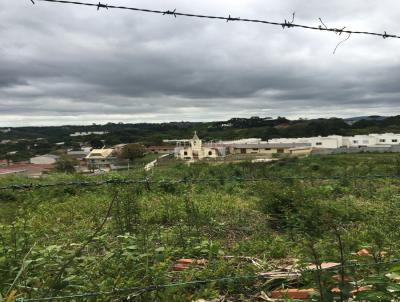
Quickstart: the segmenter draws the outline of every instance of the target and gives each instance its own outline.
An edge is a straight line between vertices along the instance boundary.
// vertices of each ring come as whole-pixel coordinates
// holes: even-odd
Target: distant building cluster
[[[213,158],[224,157],[228,155],[261,155],[270,156],[274,154],[305,155],[309,154],[315,150],[321,149],[360,148],[364,147],[379,148],[386,148],[393,146],[400,145],[400,134],[391,133],[347,136],[342,136],[334,135],[325,137],[289,138],[279,138],[263,141],[258,138],[254,138],[225,141],[220,141],[216,143],[203,143],[195,133],[194,138],[187,140],[168,140],[169,144],[175,141],[176,145],[174,153],[176,158],[186,160],[199,160],[209,158]]]
[[[233,141],[220,141],[216,143],[207,143],[203,144],[202,140],[198,136],[196,132],[191,140],[177,140],[177,145],[174,152],[176,158],[186,160],[190,160],[215,159],[221,157],[225,157],[228,155],[239,155],[243,156],[250,155],[272,156],[274,154],[284,154],[297,155],[310,154],[312,150],[311,144],[307,143],[276,143],[264,142],[256,138],[235,140]]]
[[[280,157],[295,156],[306,156],[312,153],[321,154],[349,153],[362,151],[385,152],[400,152],[400,134],[389,133],[348,136],[333,135],[324,137],[282,138],[271,139],[266,142],[259,138],[248,138],[233,140],[203,142],[195,132],[191,139],[184,139],[164,140],[164,144],[159,146],[150,146],[145,149],[148,154],[157,154],[158,159],[148,163],[144,167],[147,171],[159,163],[156,161],[172,156],[178,159],[187,161],[227,159],[250,159],[254,162],[268,162]],[[104,147],[100,149],[82,146],[77,150],[68,149],[64,151],[67,156],[75,160],[75,170],[82,173],[105,172],[114,170],[129,169],[129,161],[122,160],[120,155],[123,149],[128,144],[118,144],[109,148]],[[60,159],[60,155],[46,154],[33,157],[28,161],[14,163],[8,159],[10,155],[15,155],[18,151],[11,151],[6,154],[5,159],[0,159],[0,175],[23,174],[33,177],[38,177],[52,170]],[[72,135],[104,134],[107,132],[77,132]],[[54,145],[63,146],[63,141]],[[0,141],[6,144],[10,142]]]
[[[93,135],[104,135],[108,133],[109,132],[103,131],[94,131],[90,132],[76,132],[69,135],[72,137],[86,136]]]

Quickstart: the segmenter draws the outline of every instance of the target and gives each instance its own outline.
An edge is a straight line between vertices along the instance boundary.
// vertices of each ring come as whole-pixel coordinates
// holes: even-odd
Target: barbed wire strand
[[[184,179],[186,178],[171,180],[152,180],[148,178],[140,179],[111,179],[99,181],[76,181],[48,183],[41,184],[39,183],[16,183],[0,187],[0,191],[5,190],[29,190],[53,187],[68,186],[77,186],[86,187],[110,185],[119,185],[142,184],[149,186],[150,184],[157,185],[173,185],[182,184],[205,183],[210,183],[239,182],[251,182],[274,181],[287,181],[306,180],[310,181],[337,180],[366,180],[389,179],[393,179],[400,180],[400,175],[370,175],[362,176],[340,175],[338,176],[329,176],[325,177],[321,176],[273,176],[257,178],[250,178],[236,177],[205,179],[200,178],[196,179]]]
[[[61,296],[57,296],[37,298],[18,298],[15,302],[38,302],[43,301],[64,300],[69,299],[89,297],[111,295],[121,293],[132,292],[141,293],[159,290],[172,287],[186,286],[219,282],[225,282],[249,279],[273,279],[269,275],[257,274],[256,275],[238,276],[233,276],[220,278],[200,280],[196,280],[184,282],[179,282],[156,285],[151,285],[143,287],[117,288],[107,291],[88,292]],[[325,268],[305,269],[298,271],[301,273],[306,273],[308,272],[313,273],[317,271],[334,271],[341,268],[358,267],[374,267],[380,265],[384,265],[400,263],[400,259],[392,259],[394,260],[371,263],[361,264],[357,263],[340,266],[340,265],[333,267]]]
[[[352,34],[376,36],[381,37],[384,39],[389,38],[394,38],[399,39],[400,35],[393,34],[389,34],[385,31],[383,33],[355,30],[351,30],[343,28],[336,28],[328,27],[319,19],[323,25],[313,26],[294,23],[294,12],[293,15],[292,21],[277,22],[258,19],[239,18],[228,16],[229,17],[198,14],[187,13],[181,12],[177,12],[176,9],[170,10],[159,10],[139,8],[133,7],[104,4],[100,2],[96,4],[92,3],[75,1],[55,0],[30,0],[34,5],[36,1],[64,4],[68,4],[95,7],[99,10],[102,8],[107,9],[117,9],[126,10],[170,16],[177,18],[178,16],[195,18],[210,19],[223,20],[227,22],[232,21],[256,23],[282,27],[283,29],[288,28],[296,28],[328,32],[332,32],[338,34],[346,33],[350,35]]]

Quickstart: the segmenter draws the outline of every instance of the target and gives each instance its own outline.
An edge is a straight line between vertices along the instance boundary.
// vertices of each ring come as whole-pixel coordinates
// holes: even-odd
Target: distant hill
[[[387,117],[385,116],[374,115],[370,116],[365,116],[353,117],[344,119],[344,121],[350,125],[351,125],[357,122],[362,120],[371,121],[381,121],[386,119]]]

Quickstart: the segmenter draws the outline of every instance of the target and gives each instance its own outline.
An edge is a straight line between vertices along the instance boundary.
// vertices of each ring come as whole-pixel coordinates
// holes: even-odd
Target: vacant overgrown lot
[[[188,301],[221,297],[234,301],[263,301],[264,294],[280,288],[314,288],[314,293],[309,299],[324,301],[356,299],[366,301],[394,301],[400,293],[400,268],[396,263],[400,253],[398,219],[400,212],[400,156],[395,154],[355,154],[289,159],[272,163],[194,164],[189,167],[181,163],[159,167],[146,176],[141,170],[108,175],[95,178],[71,175],[51,175],[41,180],[31,180],[18,177],[0,179],[0,187],[32,183],[33,188],[15,187],[0,190],[0,293],[10,301],[16,298],[33,299],[65,296],[66,301]],[[294,263],[299,276],[271,278],[260,273],[281,270]],[[311,264],[321,268],[321,262],[335,262],[340,264],[333,269],[301,270]],[[40,187],[33,186],[54,183],[58,186]]]

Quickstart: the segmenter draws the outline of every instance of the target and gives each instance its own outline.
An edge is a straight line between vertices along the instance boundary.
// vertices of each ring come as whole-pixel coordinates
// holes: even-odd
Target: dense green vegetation
[[[122,148],[122,150],[120,156],[119,154],[120,158],[129,160],[134,161],[139,158],[143,158],[145,156],[146,150],[144,146],[139,144],[137,144],[131,143],[133,144],[128,144]]]
[[[345,120],[340,118],[301,120],[291,120],[281,117],[275,119],[255,117],[249,118],[234,118],[227,121],[205,122],[177,122],[154,124],[141,123],[137,124],[110,123],[103,125],[46,127],[23,127],[13,128],[7,133],[0,132],[0,141],[10,139],[13,143],[0,144],[0,158],[5,157],[15,161],[25,160],[34,155],[47,153],[68,148],[74,148],[79,149],[80,144],[97,147],[110,146],[121,143],[140,143],[146,145],[160,145],[163,139],[174,139],[191,138],[196,129],[202,139],[210,140],[236,139],[254,137],[261,138],[265,140],[273,138],[321,136],[332,135],[348,135],[391,132],[400,133],[400,116],[385,118],[365,118],[350,124]],[[94,131],[104,131],[109,133],[102,135],[92,135],[80,137],[71,137],[70,134],[76,132],[92,132]],[[15,154],[5,155],[9,152],[19,151]],[[63,141],[64,145],[55,145]]]
[[[33,298],[89,293],[94,295],[65,299],[69,301],[188,301],[226,296],[229,301],[258,301],[259,295],[281,287],[315,288],[315,296],[311,299],[322,301],[347,300],[352,296],[351,292],[362,286],[369,286],[369,290],[358,293],[354,299],[366,301],[397,301],[400,296],[400,265],[383,263],[399,258],[400,229],[397,224],[400,208],[400,159],[397,154],[356,154],[287,159],[273,163],[195,164],[189,167],[181,163],[161,166],[148,175],[139,170],[93,177],[55,174],[41,180],[30,180],[15,176],[0,179],[0,187],[18,183],[44,184],[58,182],[115,180],[114,184],[99,186],[79,185],[0,191],[0,293],[11,301],[16,297]],[[305,271],[295,280],[259,278],[259,273],[280,269],[282,265],[296,263],[301,268],[312,262],[318,266],[324,261],[333,261],[343,264],[334,270]],[[202,261],[183,270],[172,269],[179,258],[197,259]],[[150,182],[116,184],[127,179],[143,179],[149,177]],[[363,248],[369,250],[369,255],[359,256],[351,254]],[[156,288],[150,286],[173,283],[174,286]],[[332,288],[340,288],[342,294],[332,292]]]

